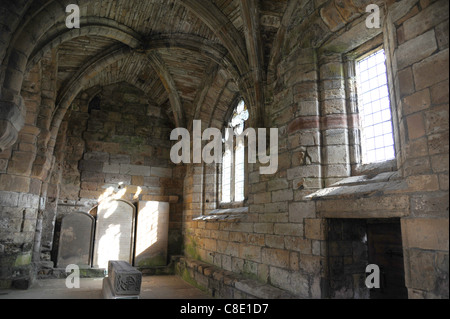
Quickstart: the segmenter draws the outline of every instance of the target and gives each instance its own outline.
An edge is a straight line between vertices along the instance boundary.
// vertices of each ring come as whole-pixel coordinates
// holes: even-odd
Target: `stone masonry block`
[[[130,155],[112,154],[110,156],[110,164],[129,164],[130,162]]]
[[[254,232],[256,233],[271,234],[273,233],[274,225],[273,223],[255,223],[254,226]]]
[[[122,183],[126,185],[130,185],[131,183],[131,177],[130,175],[112,174],[105,174],[104,177],[105,183],[109,183],[114,184]]]
[[[447,80],[433,86],[431,89],[431,100],[432,104],[436,105],[440,104],[449,103],[449,80]]]
[[[290,255],[288,251],[282,249],[264,248],[262,250],[262,262],[271,266],[279,267],[284,268],[289,268],[289,259]]]
[[[267,185],[268,191],[272,191],[284,189],[288,188],[288,181],[285,179],[278,179],[274,180],[271,180],[267,182]]]
[[[413,288],[428,291],[435,289],[435,285],[437,274],[434,269],[435,253],[430,251],[425,251],[418,249],[408,249],[406,254],[407,266],[405,277],[405,283],[408,288]]]
[[[103,173],[115,174],[119,174],[120,172],[120,168],[121,168],[120,164],[108,164],[104,163],[103,166]]]
[[[284,202],[293,200],[293,190],[291,189],[284,189],[286,190],[282,190],[274,191],[272,193],[272,202]]]
[[[429,56],[437,49],[437,44],[434,29],[427,32],[400,45],[396,53],[397,59],[397,66],[399,70],[420,61]]]
[[[271,213],[286,212],[288,209],[288,205],[286,201],[284,201],[280,202],[270,203],[264,204],[264,213]]]
[[[449,69],[449,53],[448,49],[445,50],[440,52],[429,57],[418,63],[413,66],[414,79],[416,88],[416,90],[421,90],[427,87],[429,87],[444,80],[448,79],[449,76],[447,72],[442,72]]]
[[[325,159],[326,157],[326,163],[333,164],[337,164],[341,163],[342,164],[348,163],[348,154],[346,150],[346,145],[332,145],[330,146],[326,146],[323,148],[324,154]]]
[[[0,191],[0,200],[1,206],[6,207],[17,207],[18,204],[19,194],[14,192],[4,191]]]
[[[90,160],[94,161],[103,162],[105,163],[109,161],[109,155],[108,153],[100,152],[90,152],[84,154],[84,159],[86,160]]]
[[[274,228],[274,233],[278,235],[293,236],[303,236],[303,224],[301,223],[275,223]]]
[[[268,192],[264,193],[254,194],[254,203],[257,204],[271,203],[271,192]]]
[[[305,219],[305,234],[306,238],[311,239],[321,240],[325,240],[326,233],[325,226],[325,221],[322,219]]]
[[[302,222],[304,218],[314,218],[315,216],[315,204],[312,200],[307,202],[295,202],[290,204],[289,207],[289,221],[292,222]]]
[[[97,173],[102,173],[103,169],[103,163],[98,161],[88,160],[81,160],[79,165],[79,169],[82,171],[92,172]]]
[[[428,108],[430,106],[431,102],[430,93],[428,89],[427,89],[420,91],[408,96],[403,99],[403,111],[404,115],[408,115]]]
[[[449,126],[449,108],[448,104],[440,106],[429,109],[425,113],[425,121],[426,131],[428,135],[438,133],[448,132]]]
[[[9,161],[7,173],[17,175],[29,176],[31,173],[33,162],[37,154],[30,152],[13,151],[13,156],[11,161]]]
[[[425,135],[425,127],[423,115],[420,113],[411,115],[407,118],[408,134],[410,140],[413,140],[421,137]]]
[[[413,76],[411,67],[402,70],[398,72],[398,76],[399,88],[401,97],[411,94],[415,92]]]
[[[446,19],[448,19],[448,15],[449,3],[447,0],[441,0],[434,3],[423,10],[418,14],[404,22],[404,30],[405,40],[408,40],[418,36],[428,30],[432,27],[440,23]]]
[[[413,216],[418,217],[440,217],[444,218],[448,216],[449,212],[449,200],[448,193],[442,192],[431,192],[433,193],[420,194],[411,196],[411,212]],[[448,168],[448,161],[447,166]]]
[[[147,166],[138,165],[122,164],[120,166],[120,174],[124,175],[143,176],[147,177],[151,176],[151,168]]]
[[[30,178],[5,174],[1,175],[0,176],[0,191],[4,190],[5,191],[17,192],[24,193],[28,193],[30,185]]]
[[[411,191],[435,191],[439,190],[439,182],[437,176],[438,175],[420,175],[416,176],[409,176],[407,179],[408,189]]]
[[[168,178],[172,178],[172,175],[173,173],[171,168],[152,167],[151,170],[151,176],[158,177]]]
[[[287,174],[287,178],[288,180],[292,180],[301,177],[316,177],[320,176],[320,165],[307,165],[305,166],[301,166],[288,169]]]
[[[416,248],[432,250],[440,250],[449,251],[449,218],[416,218],[414,219],[402,219],[401,223],[402,225],[402,234],[405,247],[412,248]]]

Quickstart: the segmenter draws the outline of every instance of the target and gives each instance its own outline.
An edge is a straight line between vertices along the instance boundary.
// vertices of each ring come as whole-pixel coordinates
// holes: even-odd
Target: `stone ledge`
[[[195,221],[222,221],[233,222],[237,221],[246,216],[246,213],[248,213],[248,207],[240,207],[238,208],[220,209],[214,210],[207,214],[193,219]]]
[[[210,264],[189,258],[181,257],[176,268],[179,276],[188,281],[194,281],[194,284],[205,290],[213,296],[221,298],[248,299],[296,299],[297,297],[288,292],[270,285],[246,278],[244,276],[222,269]],[[185,271],[189,274],[189,278],[186,278]]]
[[[397,172],[388,172],[379,174],[373,177],[366,175],[346,178],[328,187],[320,190],[303,198],[306,200],[321,200],[341,198],[352,198],[350,197],[360,198],[363,196],[367,197],[373,195],[396,193],[407,190],[408,187],[406,182],[400,178]]]
[[[326,188],[304,197],[305,200],[310,200],[315,201],[317,217],[322,218],[401,218],[409,215],[410,207],[410,203],[409,194],[410,188],[407,181],[403,179],[396,172],[380,173],[375,176],[357,176],[346,178]]]

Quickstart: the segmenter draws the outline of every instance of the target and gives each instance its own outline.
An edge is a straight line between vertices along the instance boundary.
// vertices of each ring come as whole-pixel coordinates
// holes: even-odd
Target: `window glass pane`
[[[231,202],[231,172],[232,165],[231,152],[227,150],[224,154],[223,159],[222,181],[222,202],[228,203]]]
[[[239,145],[236,150],[235,172],[235,201],[243,201],[244,199],[244,183],[245,173],[244,169],[245,149],[243,145]]]
[[[385,60],[386,60],[384,50],[379,50],[368,57],[358,61],[356,67],[357,73],[359,104],[362,132],[361,146],[362,150],[363,163],[370,163],[389,160],[395,158],[394,144],[392,130],[392,116],[390,107]]]
[[[395,153],[394,146],[389,146],[391,147],[388,147],[384,150],[386,150],[386,157],[390,158],[394,158],[395,157]]]
[[[239,202],[244,200],[245,170],[245,148],[243,144],[241,145],[237,145],[236,150],[226,150],[223,157],[222,184],[222,203],[229,203],[235,201]],[[239,135],[245,130],[245,123],[249,118],[249,112],[245,103],[242,99],[234,110],[233,114],[229,121],[228,127],[233,129],[232,130],[235,136]],[[226,136],[224,143],[228,139]],[[231,136],[228,138],[235,138]]]
[[[393,142],[392,134],[387,134],[383,136],[384,140],[384,145],[391,145],[395,144]],[[389,147],[392,148],[394,147]]]

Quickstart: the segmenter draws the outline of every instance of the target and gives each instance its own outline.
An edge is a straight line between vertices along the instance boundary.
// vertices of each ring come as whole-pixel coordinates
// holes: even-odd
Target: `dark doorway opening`
[[[327,242],[328,254],[328,297],[338,299],[407,299],[407,293],[405,285],[405,280],[400,219],[328,219],[328,238]],[[380,270],[380,288],[366,288],[366,277],[370,274],[366,272],[366,266],[374,263]]]
[[[370,299],[407,299],[408,295],[405,285],[405,279],[403,253],[401,231],[400,221],[398,220],[368,220],[367,225],[368,253],[368,263],[379,265],[381,273],[381,285],[380,289],[370,289]]]

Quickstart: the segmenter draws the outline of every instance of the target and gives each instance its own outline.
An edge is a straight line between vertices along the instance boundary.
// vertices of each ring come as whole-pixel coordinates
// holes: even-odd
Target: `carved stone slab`
[[[94,255],[93,266],[100,268],[107,268],[109,260],[120,260],[132,263],[134,240],[134,226],[135,208],[133,204],[122,200],[113,200],[100,203],[97,210],[97,223],[95,236]]]
[[[82,212],[76,212],[62,218],[58,250],[57,267],[63,268],[71,264],[88,267],[91,262],[92,243],[93,239],[94,221],[94,217]]]
[[[169,212],[169,203],[165,202],[147,201],[140,201],[138,204],[136,241],[135,258],[135,266],[140,267],[147,267],[164,266],[167,264],[168,244]]]

